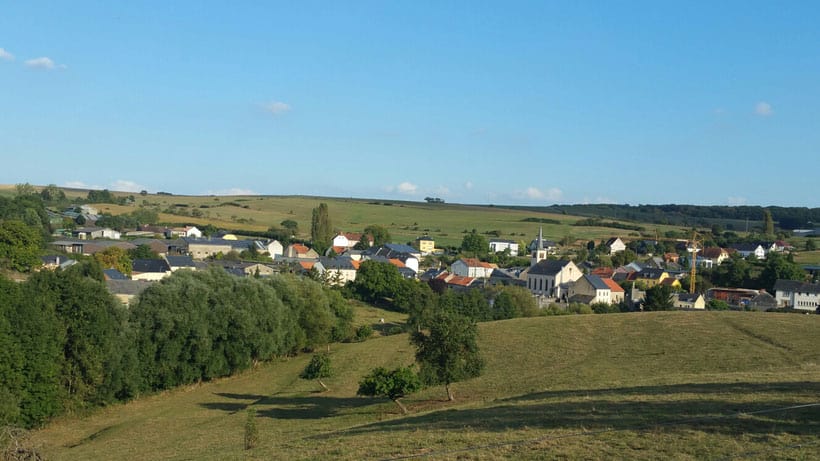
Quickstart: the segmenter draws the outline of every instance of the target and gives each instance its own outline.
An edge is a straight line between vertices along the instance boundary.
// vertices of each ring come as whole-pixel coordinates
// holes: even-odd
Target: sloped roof
[[[192,256],[166,256],[166,260],[171,267],[195,267],[195,266]]]
[[[109,269],[102,270],[106,280],[128,280],[128,277],[117,269],[110,268]]]
[[[820,294],[820,283],[806,283],[801,281],[778,279],[773,287],[775,291],[791,292],[815,294]]]
[[[568,265],[572,261],[560,260],[542,260],[530,268],[529,273],[535,275],[555,275],[559,273],[564,267]]]
[[[701,257],[710,259],[717,258],[724,254],[727,254],[726,250],[720,247],[708,247],[703,249],[700,253]]]
[[[610,278],[602,278],[602,280],[609,288],[613,293],[624,293],[625,291],[620,285]]]
[[[495,268],[489,263],[483,262],[476,258],[459,258],[467,267],[479,267],[488,269],[491,268]]]
[[[608,285],[599,277],[596,275],[589,274],[582,276],[597,290],[604,290],[609,289],[609,285]]]
[[[170,271],[170,267],[166,261],[161,259],[135,259],[132,263],[132,271],[138,273],[162,273]]]
[[[106,280],[106,286],[110,293],[117,295],[127,295],[136,296],[154,283],[149,281],[123,280]]]
[[[614,268],[604,267],[599,267],[592,270],[590,274],[596,275],[604,279],[611,279],[615,272]]]

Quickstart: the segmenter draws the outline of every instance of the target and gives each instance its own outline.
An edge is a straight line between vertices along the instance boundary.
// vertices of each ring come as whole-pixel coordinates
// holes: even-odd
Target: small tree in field
[[[327,392],[328,388],[322,381],[322,379],[330,377],[332,373],[330,361],[330,357],[325,353],[318,353],[313,356],[308,364],[299,377],[310,380],[316,379],[320,386]]]
[[[420,366],[420,377],[423,383],[429,385],[444,384],[450,401],[455,400],[450,384],[470,378],[479,376],[484,366],[484,361],[480,355],[476,340],[477,334],[477,328],[475,322],[464,316],[449,311],[440,311],[435,314],[429,322],[429,332],[415,332],[411,337],[411,341],[417,348],[416,359]]]
[[[415,392],[421,389],[421,382],[419,378],[410,367],[400,367],[389,371],[383,367],[379,367],[374,369],[360,381],[357,395],[361,395],[375,397],[386,397],[396,403],[404,414],[408,413],[406,407],[399,401],[402,397]]]
[[[244,430],[244,445],[246,450],[252,449],[257,445],[259,437],[258,430],[256,423],[256,410],[250,407],[247,411],[247,415]]]

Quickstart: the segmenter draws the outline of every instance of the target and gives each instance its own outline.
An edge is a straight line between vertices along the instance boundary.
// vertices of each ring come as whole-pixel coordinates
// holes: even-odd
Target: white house
[[[688,293],[677,293],[673,295],[674,308],[685,309],[692,309],[703,310],[706,306],[705,298],[700,294],[696,293],[692,294]]]
[[[569,301],[576,301],[588,304],[599,303],[612,304],[612,294],[610,286],[599,277],[595,275],[584,275],[569,285],[568,296]]]
[[[615,237],[610,239],[604,244],[608,249],[609,247],[610,255],[612,255],[618,252],[625,251],[626,249],[626,245],[619,237]]]
[[[171,268],[168,262],[163,259],[136,259],[132,261],[132,272],[131,276],[132,280],[136,280],[157,281],[162,279],[171,274]]]
[[[359,262],[346,257],[338,257],[334,258],[320,257],[318,262],[313,266],[323,277],[328,283],[336,285],[344,285],[355,280],[357,271],[359,267]]]
[[[80,239],[85,240],[103,238],[118,240],[121,238],[121,233],[110,228],[90,227],[83,227],[73,230],[72,235]]]
[[[578,280],[584,274],[572,261],[552,260],[545,259],[540,261],[529,268],[527,274],[527,287],[533,295],[541,297],[556,298],[560,298],[566,294],[560,285]]]
[[[814,283],[806,283],[799,281],[778,279],[775,284],[774,287],[776,293],[775,297],[778,307],[790,307],[796,309],[810,311],[814,311],[820,308],[820,284]]]
[[[498,253],[502,252],[509,249],[510,253],[509,252],[510,256],[518,256],[519,252],[519,244],[512,240],[494,239],[489,240],[489,247],[491,252]]]
[[[492,264],[481,261],[475,258],[462,258],[452,263],[452,273],[458,276],[478,278],[489,278],[496,266]]]
[[[745,258],[753,254],[755,258],[760,260],[765,259],[767,250],[761,245],[756,243],[742,243],[738,244],[731,245],[731,248],[737,251],[741,256]]]

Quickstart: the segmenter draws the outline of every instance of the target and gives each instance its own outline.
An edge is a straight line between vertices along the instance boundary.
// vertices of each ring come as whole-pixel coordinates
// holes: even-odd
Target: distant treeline
[[[658,224],[665,224],[689,226],[720,224],[729,229],[742,230],[746,222],[753,226],[762,223],[764,210],[768,210],[780,228],[788,230],[811,227],[820,223],[820,208],[795,207],[723,206],[675,205],[676,204],[658,205],[589,204],[591,205],[554,205],[547,207],[524,207],[506,206],[505,208],[521,209],[542,212],[615,219]]]
[[[604,221],[600,219],[594,218],[588,218],[577,221],[571,225],[576,226],[599,227],[604,227],[628,230],[639,231],[644,231],[645,227],[617,222],[611,221]]]
[[[529,217],[521,220],[523,222],[531,222],[536,223],[551,224],[560,225],[561,221],[555,219],[545,218]]]
[[[219,269],[200,272],[181,271],[146,289],[129,310],[106,290],[99,265],[82,262],[65,271],[35,273],[27,282],[19,283],[0,277],[0,425],[39,426],[54,416],[80,409],[128,400],[141,394],[229,375],[251,367],[254,363],[339,341],[353,338],[352,311],[340,294],[308,279],[280,276],[264,280],[234,277]]]

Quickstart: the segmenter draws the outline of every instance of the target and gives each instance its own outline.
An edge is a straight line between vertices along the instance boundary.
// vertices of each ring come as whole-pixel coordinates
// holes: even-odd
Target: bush
[[[365,324],[358,327],[355,332],[355,341],[360,342],[365,341],[371,337],[373,333],[373,328],[369,325]]]
[[[592,314],[593,312],[589,305],[579,303],[570,303],[567,309],[569,313],[580,314]]]
[[[620,312],[620,308],[617,304],[597,303],[593,303],[590,307],[595,314],[599,314],[618,313]]]

